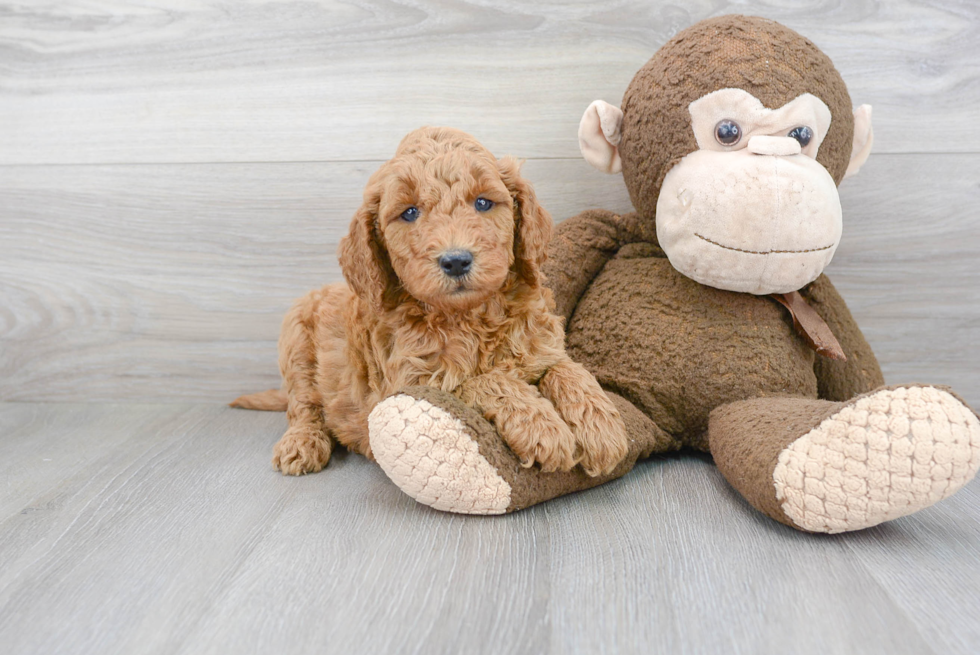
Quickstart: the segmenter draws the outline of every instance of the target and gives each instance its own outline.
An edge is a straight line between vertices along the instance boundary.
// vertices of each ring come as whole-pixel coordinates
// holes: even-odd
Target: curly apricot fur
[[[455,394],[494,422],[504,439],[528,466],[536,462],[545,470],[567,470],[581,462],[591,475],[610,470],[626,455],[625,426],[592,375],[565,355],[562,319],[552,313],[554,303],[540,273],[553,226],[549,214],[537,203],[532,187],[519,176],[519,163],[510,158],[496,159],[468,134],[445,128],[423,128],[406,136],[393,157],[370,178],[362,202],[338,251],[347,284],[328,285],[301,298],[285,317],[279,343],[280,363],[290,428],[276,447],[274,465],[289,475],[318,471],[328,462],[334,439],[351,450],[371,457],[367,421],[371,409],[386,396],[411,385],[429,385]],[[473,253],[472,268],[457,279],[442,272],[437,260],[446,251],[459,249]],[[473,205],[478,196],[494,202],[494,208],[479,213]],[[409,222],[400,217],[410,205],[419,208],[419,219]]]

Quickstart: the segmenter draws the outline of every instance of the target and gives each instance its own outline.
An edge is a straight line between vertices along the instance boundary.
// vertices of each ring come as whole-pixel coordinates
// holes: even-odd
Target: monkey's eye
[[[405,221],[410,223],[415,221],[419,216],[419,211],[417,207],[411,206],[402,212],[400,218]]]
[[[790,131],[787,136],[795,139],[800,143],[801,147],[806,147],[811,140],[813,136],[812,130],[806,126],[799,126]]]
[[[478,212],[484,212],[488,211],[494,207],[494,202],[489,200],[481,197],[476,199],[475,203],[475,207]]]
[[[719,122],[715,128],[715,136],[717,141],[724,146],[732,146],[739,142],[742,135],[740,127],[734,120],[726,119]]]

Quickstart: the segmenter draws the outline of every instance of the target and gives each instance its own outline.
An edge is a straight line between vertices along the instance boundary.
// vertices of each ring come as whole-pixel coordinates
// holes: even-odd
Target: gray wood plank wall
[[[624,212],[630,205],[621,179],[595,173],[578,157],[575,133],[582,110],[596,97],[617,104],[636,69],[674,32],[707,16],[735,12],[768,16],[802,32],[829,53],[847,81],[854,102],[873,104],[877,148],[862,173],[842,186],[845,236],[830,272],[876,350],[889,380],[949,383],[980,406],[980,289],[980,231],[980,4],[969,0],[672,2],[605,1],[591,2],[294,1],[173,2],[67,2],[40,5],[0,3],[0,399],[30,401],[220,401],[278,384],[274,352],[279,320],[291,300],[310,288],[340,279],[334,252],[369,175],[409,130],[424,124],[447,124],[471,131],[495,152],[527,158],[525,172],[558,221],[594,205]]]

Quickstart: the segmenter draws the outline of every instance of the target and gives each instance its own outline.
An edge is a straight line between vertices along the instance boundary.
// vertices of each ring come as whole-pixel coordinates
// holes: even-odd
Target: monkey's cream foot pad
[[[472,433],[462,421],[447,410],[424,399],[401,393],[385,399],[374,408],[369,417],[370,442],[376,460],[391,480],[407,494],[422,503],[443,511],[471,514],[503,514],[511,504],[511,487],[482,454]]]
[[[500,514],[514,511],[567,494],[591,488],[621,476],[631,469],[637,455],[634,450],[611,474],[589,477],[579,465],[569,471],[544,473],[539,466],[525,467],[500,436],[495,427],[480,413],[449,393],[422,386],[409,387],[379,403],[369,415],[369,430],[371,446],[375,458],[390,479],[407,494],[419,502],[439,510],[467,514]]]
[[[773,476],[777,497],[785,514],[804,530],[833,533],[865,528],[918,511],[951,495],[972,479],[980,466],[980,420],[966,405],[946,391],[932,387],[899,387],[880,390],[859,398],[833,414],[780,452]]]

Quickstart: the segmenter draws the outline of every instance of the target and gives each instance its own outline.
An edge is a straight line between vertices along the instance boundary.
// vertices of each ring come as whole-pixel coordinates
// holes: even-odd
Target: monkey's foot
[[[369,416],[370,443],[376,460],[391,480],[409,496],[438,510],[466,514],[501,514],[517,510],[564,494],[589,488],[622,475],[630,469],[635,459],[623,464],[611,475],[590,478],[579,466],[569,472],[544,473],[537,467],[523,468],[519,459],[507,446],[491,423],[479,413],[448,393],[426,387],[410,387],[384,400],[376,406]]]
[[[810,532],[836,533],[861,529],[916,512],[950,496],[966,484],[980,468],[980,420],[952,391],[928,386],[906,385],[880,388],[846,402],[787,397],[758,398],[730,403],[713,410],[709,418],[710,450],[721,473],[754,507],[780,522]]]
[[[781,451],[772,477],[777,497],[786,516],[805,530],[832,533],[865,528],[918,511],[954,494],[972,478],[980,467],[980,422],[971,409],[947,391],[931,387],[884,388],[852,401]]]

